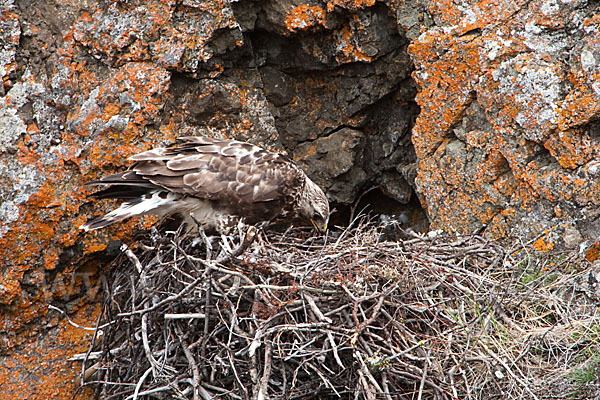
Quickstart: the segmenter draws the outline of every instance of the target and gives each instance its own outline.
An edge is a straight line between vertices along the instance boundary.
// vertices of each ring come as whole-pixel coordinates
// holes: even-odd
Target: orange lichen
[[[590,262],[594,262],[600,259],[600,242],[595,242],[585,250],[585,258]]]
[[[465,7],[462,3],[458,3],[452,0],[443,0],[431,3],[430,10],[437,17],[440,25],[452,26],[457,30],[456,34],[460,35],[465,32],[475,29],[484,27],[496,21],[501,21],[512,16],[516,12],[523,7],[524,0],[506,2],[502,0],[482,0],[475,2],[470,2],[469,6]]]
[[[549,251],[553,249],[554,247],[554,243],[549,239],[550,238],[546,235],[539,238],[535,241],[534,241],[532,245],[537,251],[544,252],[544,253]],[[548,231],[546,231],[547,235]]]
[[[575,127],[589,120],[590,116],[600,114],[600,104],[598,101],[598,95],[593,88],[592,85],[588,85],[586,81],[582,79],[577,82],[577,86],[571,91],[567,95],[559,104],[559,108],[557,112],[559,118],[557,124],[558,128],[562,130],[567,130],[572,127]],[[592,82],[596,82],[600,81],[600,73],[595,73],[588,78]]]
[[[6,305],[10,304],[18,297],[22,294],[21,288],[18,279],[12,279],[7,276],[0,276],[0,286],[2,287],[2,291],[0,291],[0,304]]]
[[[285,18],[285,25],[290,32],[294,32],[308,29],[315,26],[325,24],[326,16],[325,10],[319,6],[311,6],[307,4],[303,4],[298,6],[297,6],[288,13]]]
[[[46,270],[50,270],[54,269],[57,265],[59,260],[59,254],[58,249],[54,248],[50,249],[49,248],[43,256],[43,260],[44,266]]]
[[[360,44],[355,40],[353,30],[352,32],[348,26],[346,26],[336,33],[336,48],[342,52],[343,56],[336,56],[337,61],[341,63],[348,62],[370,62],[373,58],[365,54]]]
[[[558,132],[554,135],[550,137],[544,142],[544,146],[549,150],[551,154],[560,164],[564,168],[575,168],[585,164],[600,153],[599,149],[595,148],[594,140],[584,131],[580,129],[571,129],[566,131]]]
[[[3,52],[0,71],[2,72],[1,79],[5,90],[10,86],[11,81],[10,77],[13,72],[17,70],[18,64],[15,60],[15,49],[19,44],[21,32],[19,28],[19,15],[13,12],[11,12],[12,6],[4,6],[0,15],[0,25],[10,35],[6,34],[2,35],[3,47],[4,52]]]
[[[86,236],[82,242],[84,247],[83,254],[85,255],[105,250],[107,247],[108,241],[108,237],[104,234],[91,233],[86,235]]]
[[[524,25],[550,28],[563,27],[571,21],[555,13],[548,14],[532,8],[526,13],[518,13],[523,2],[510,3],[494,0],[476,2],[466,8],[455,2],[445,0],[434,4],[429,8],[436,16],[436,26],[425,32],[408,47],[416,67],[413,77],[420,89],[416,99],[421,109],[414,128],[412,138],[419,161],[417,184],[422,197],[426,203],[433,227],[451,227],[464,233],[487,221],[487,232],[494,237],[504,237],[513,231],[516,221],[533,212],[533,206],[543,199],[553,203],[562,202],[585,207],[600,203],[600,186],[594,178],[597,167],[592,161],[600,155],[600,147],[587,126],[600,112],[593,85],[600,77],[590,55],[584,60],[566,65],[545,51],[532,48],[532,35],[539,35],[541,40],[546,40],[545,32],[535,33],[524,31]],[[489,123],[489,129],[463,132],[460,140],[486,154],[482,159],[474,157],[475,151],[442,164],[447,137],[454,139],[453,129],[463,123],[473,101]],[[598,35],[585,35],[582,44],[582,54],[598,46]],[[538,232],[546,225],[530,223],[526,228],[530,234]],[[545,147],[554,159],[541,156],[539,151]],[[537,244],[545,249],[554,244],[550,241]],[[539,213],[540,222],[546,218],[545,210]],[[574,171],[583,167],[584,175]],[[492,179],[491,188],[484,184]],[[520,226],[517,232],[521,233],[525,227]],[[492,23],[495,29],[485,29]],[[482,31],[468,32],[478,28]]]
[[[479,51],[481,44],[477,41],[470,41],[461,43],[450,37],[437,32],[422,36],[420,41],[410,45],[409,50],[418,61],[429,62],[427,76],[422,75],[418,70],[413,73],[413,78],[422,88],[416,99],[424,110],[419,115],[413,131],[413,140],[418,158],[424,157],[441,144],[446,131],[463,117],[465,109],[472,100],[472,92],[480,74]],[[436,55],[438,45],[449,48],[440,59],[431,59],[432,53]]]
[[[142,126],[154,122],[166,98],[170,75],[164,69],[143,63],[126,65],[111,76],[103,77],[86,63],[73,60],[74,54],[72,36],[66,32],[64,46],[59,50],[61,74],[53,82],[59,90],[71,92],[67,108],[65,103],[47,104],[69,113],[64,124],[70,128],[61,132],[60,146],[45,148],[37,138],[44,133],[35,123],[28,123],[27,133],[17,142],[14,162],[36,175],[34,191],[24,203],[16,204],[19,216],[0,237],[0,256],[5,261],[1,284],[0,303],[4,306],[4,315],[0,322],[0,330],[6,335],[0,345],[0,351],[6,352],[18,345],[26,345],[30,339],[45,335],[46,324],[31,325],[48,313],[46,304],[64,296],[72,298],[78,294],[82,283],[73,281],[75,271],[67,256],[61,265],[61,249],[74,245],[84,234],[77,228],[86,218],[78,209],[86,202],[83,179],[98,178],[99,170],[123,166],[126,158],[141,147],[149,148],[156,138],[146,133]],[[0,370],[0,398],[13,398],[9,393],[32,399],[72,397],[72,387],[67,383],[72,379],[60,374],[65,365],[58,363],[52,366],[52,357],[65,360],[72,347],[58,348],[51,354],[46,351],[50,346],[46,344],[43,351],[33,348],[23,347],[39,355],[41,362],[48,366],[44,375],[58,380],[57,385],[47,389],[25,384],[25,375],[8,382],[6,370]],[[105,243],[86,235],[82,241],[84,252],[98,251],[106,247]],[[113,117],[130,118],[130,122],[121,131],[105,125]],[[131,235],[133,223],[123,230],[115,230],[109,240],[121,240]],[[22,296],[21,283],[26,275],[28,280],[37,279],[33,287],[38,291],[28,291],[28,296]],[[18,360],[18,353],[9,359],[18,367],[33,364]],[[53,270],[54,281],[46,283],[44,270]],[[28,85],[42,85],[33,77],[28,77]],[[123,101],[129,99],[140,104],[132,104]],[[95,150],[81,152],[86,148]],[[104,141],[98,142],[100,135]]]
[[[375,4],[375,0],[327,0],[326,3],[327,11],[330,12],[334,11],[336,6],[338,7],[352,11],[356,11],[362,9],[373,6]]]
[[[310,146],[307,146],[307,147],[303,153],[295,153],[294,160],[296,161],[300,160],[305,159],[315,154],[317,150],[317,145],[314,141]]]
[[[72,399],[77,386],[77,378],[80,372],[80,363],[67,360],[69,356],[86,351],[92,332],[77,328],[65,323],[63,318],[57,318],[53,324],[59,327],[53,328],[53,337],[43,342],[32,342],[13,352],[8,356],[3,356],[3,362],[0,366],[0,398],[24,398],[32,400],[59,399]],[[72,318],[77,322],[86,325],[95,320],[100,310],[97,304],[76,313]],[[84,390],[76,397],[80,399],[93,398],[93,393],[89,390]]]

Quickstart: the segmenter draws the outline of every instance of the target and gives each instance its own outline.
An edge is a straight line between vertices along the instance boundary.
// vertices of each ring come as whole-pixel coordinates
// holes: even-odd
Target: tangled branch
[[[566,294],[574,277],[552,276],[553,271],[567,268],[574,259],[565,256],[551,266],[534,264],[526,248],[508,249],[478,236],[453,238],[417,236],[401,241],[384,241],[381,227],[364,223],[327,238],[314,236],[308,231],[296,229],[251,241],[238,238],[237,252],[213,261],[189,240],[177,235],[155,235],[135,249],[124,248],[117,267],[113,269],[99,336],[83,359],[85,384],[94,388],[101,399],[175,398],[180,399],[277,399],[336,398],[389,399],[476,399],[503,393],[509,398],[540,398],[545,366],[550,370],[569,363],[576,352],[565,354],[554,349],[573,345],[573,339],[562,334],[567,325],[576,323],[583,332],[596,322],[586,315],[594,305],[575,301]]]

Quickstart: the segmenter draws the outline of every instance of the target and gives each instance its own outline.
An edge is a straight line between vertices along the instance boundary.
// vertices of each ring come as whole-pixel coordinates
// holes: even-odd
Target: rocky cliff
[[[405,205],[418,200],[432,228],[461,233],[480,231],[493,238],[517,237],[534,240],[540,250],[581,245],[592,255],[599,230],[600,176],[600,5],[592,1],[544,1],[312,0],[105,0],[3,1],[0,5],[0,231],[0,366],[0,392],[27,398],[71,398],[76,367],[66,359],[90,338],[47,307],[52,303],[69,312],[75,322],[90,326],[99,312],[95,299],[102,282],[101,273],[120,241],[152,221],[131,221],[107,231],[85,235],[76,228],[91,215],[105,211],[111,205],[90,203],[83,182],[123,168],[130,153],[170,141],[178,135],[215,135],[252,141],[288,153],[325,189],[332,203],[351,204],[368,188],[379,187],[379,195]]]

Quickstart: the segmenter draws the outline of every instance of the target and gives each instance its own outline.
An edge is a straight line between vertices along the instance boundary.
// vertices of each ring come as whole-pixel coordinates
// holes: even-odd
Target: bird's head
[[[328,200],[322,189],[308,178],[307,177],[305,184],[304,190],[299,200],[299,212],[300,216],[308,219],[317,231],[322,232],[326,230],[327,228],[330,213]]]

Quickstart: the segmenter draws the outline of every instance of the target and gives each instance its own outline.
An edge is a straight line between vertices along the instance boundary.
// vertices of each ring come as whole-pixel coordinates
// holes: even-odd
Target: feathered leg
[[[202,242],[204,242],[206,250],[206,260],[209,261],[212,259],[212,254],[213,246],[210,239],[207,235],[201,223],[190,213],[190,216],[194,222],[195,222],[198,236],[193,240],[192,245],[194,247],[198,245]],[[189,230],[194,232],[194,229]]]

